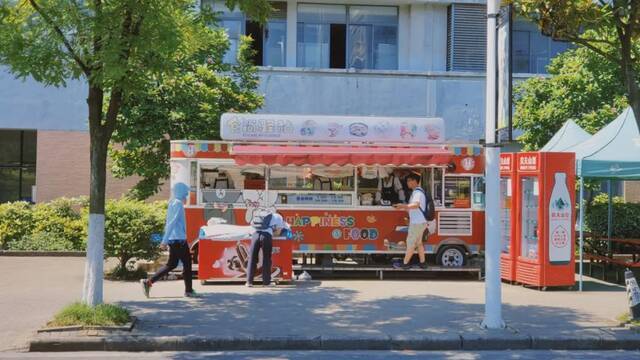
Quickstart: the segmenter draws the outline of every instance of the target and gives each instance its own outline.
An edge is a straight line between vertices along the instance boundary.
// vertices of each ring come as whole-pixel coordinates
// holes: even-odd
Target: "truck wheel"
[[[461,267],[466,264],[467,258],[466,252],[463,247],[452,245],[444,245],[438,250],[437,260],[439,264],[445,267]]]

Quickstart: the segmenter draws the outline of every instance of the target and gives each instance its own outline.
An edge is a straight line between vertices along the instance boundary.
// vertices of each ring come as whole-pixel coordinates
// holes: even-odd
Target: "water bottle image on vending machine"
[[[566,174],[562,172],[558,172],[554,174],[554,183],[549,206],[549,224],[548,228],[549,234],[548,240],[549,258],[549,262],[554,265],[568,264],[571,258],[572,238],[571,234],[572,214],[571,197],[566,182]]]

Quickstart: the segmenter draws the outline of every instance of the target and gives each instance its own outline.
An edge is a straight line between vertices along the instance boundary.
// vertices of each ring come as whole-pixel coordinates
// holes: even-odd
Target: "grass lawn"
[[[64,308],[54,316],[53,320],[47,323],[47,327],[75,326],[105,326],[124,325],[130,321],[130,315],[128,310],[118,306],[110,304],[102,304],[92,308],[87,305],[79,303],[74,303]]]
[[[639,326],[640,328],[640,320],[631,320],[631,317],[629,313],[625,313],[621,315],[616,319],[622,323],[628,323],[635,326]]]

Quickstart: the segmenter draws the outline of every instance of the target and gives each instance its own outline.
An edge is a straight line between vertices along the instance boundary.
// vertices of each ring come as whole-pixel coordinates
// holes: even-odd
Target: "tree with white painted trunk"
[[[119,119],[120,112],[128,97],[153,79],[177,71],[181,58],[206,49],[213,32],[206,27],[207,14],[201,14],[197,6],[200,2],[192,0],[76,0],[0,0],[0,64],[6,65],[13,74],[20,78],[32,78],[48,86],[64,86],[68,80],[82,80],[88,84],[88,120],[90,139],[90,184],[89,231],[83,295],[83,302],[93,306],[103,302],[103,273],[106,171],[108,146]],[[237,6],[254,17],[264,20],[270,10],[267,0],[226,0],[227,6]]]

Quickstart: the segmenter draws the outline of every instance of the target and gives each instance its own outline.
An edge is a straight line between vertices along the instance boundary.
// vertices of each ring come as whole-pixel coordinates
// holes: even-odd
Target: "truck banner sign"
[[[445,138],[444,120],[440,118],[428,118],[408,117],[404,118],[392,117],[319,116],[295,115],[253,114],[225,113],[221,118],[221,136],[223,140],[242,141],[269,141],[330,142],[385,143],[439,144],[444,142]]]

